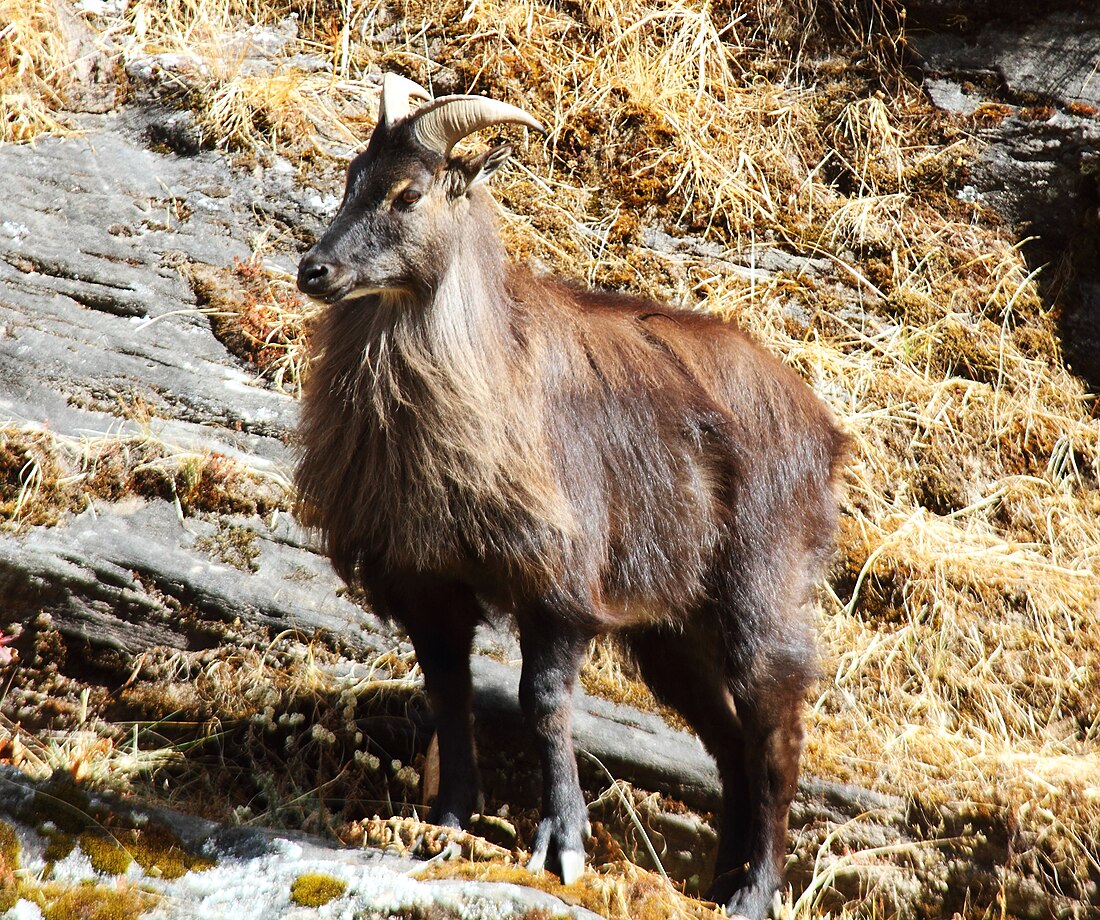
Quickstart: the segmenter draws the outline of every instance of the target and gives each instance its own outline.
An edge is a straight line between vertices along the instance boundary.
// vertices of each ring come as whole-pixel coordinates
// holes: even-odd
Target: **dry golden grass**
[[[69,63],[68,51],[52,0],[1,0],[0,5],[0,143],[30,141],[43,132],[65,133],[65,120],[57,114],[62,107]]]
[[[138,0],[115,38],[132,54],[184,49],[206,63],[187,91],[210,143],[310,157],[347,156],[374,116],[377,69],[397,69],[427,85],[438,79],[524,105],[550,128],[545,142],[528,139],[498,190],[512,251],[596,283],[653,293],[734,318],[811,382],[842,418],[854,444],[837,561],[820,598],[823,674],[810,710],[806,770],[935,803],[969,802],[1000,812],[1026,845],[1038,845],[1061,870],[1083,878],[1095,862],[1100,830],[1100,430],[1081,383],[1064,369],[1051,304],[1044,305],[1012,231],[955,197],[973,146],[961,127],[944,121],[875,54],[812,50],[798,4],[733,7],[696,0],[562,3],[496,0],[300,8],[299,35],[280,51],[268,73],[247,72],[232,36],[256,21],[257,11],[229,0]],[[37,52],[22,31],[3,30],[9,73],[38,74],[29,84],[50,111],[56,51]],[[726,257],[660,253],[644,245],[646,227],[706,236]],[[813,257],[817,267],[751,271],[771,250]],[[302,50],[328,57],[333,73],[305,73],[290,62]],[[265,7],[260,21],[275,22],[289,9]],[[613,680],[601,658],[591,683]],[[48,124],[13,130],[17,140]],[[293,346],[293,323],[279,332]]]
[[[7,719],[0,715],[0,748],[4,761],[36,780],[47,780],[57,772],[69,774],[76,783],[116,790],[124,788],[137,776],[147,775],[183,760],[183,752],[168,748],[142,749],[136,737],[127,741],[114,740],[96,721],[82,721],[79,728],[44,734],[33,734],[21,731]]]
[[[300,24],[294,3],[253,4],[232,0],[139,0],[128,8],[122,34],[115,39],[138,55],[175,55],[175,60],[165,64],[180,95],[196,112],[204,142],[212,146],[270,153],[277,149],[302,155],[330,153],[335,147],[353,145],[357,139],[350,127],[367,99],[362,79],[335,79],[331,73],[306,71],[294,56],[311,53],[319,61],[335,59],[331,47],[298,36],[324,26],[318,5],[300,4],[306,14]]]

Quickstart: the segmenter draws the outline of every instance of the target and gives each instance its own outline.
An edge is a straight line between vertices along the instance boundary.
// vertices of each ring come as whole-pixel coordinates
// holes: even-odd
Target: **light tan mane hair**
[[[450,497],[462,492],[502,515],[519,508],[565,535],[576,528],[544,458],[549,455],[542,415],[544,400],[538,375],[516,350],[507,330],[509,307],[504,294],[505,259],[490,201],[471,203],[470,229],[428,300],[410,291],[383,292],[363,301],[335,305],[318,323],[314,334],[312,378],[330,385],[305,387],[300,438],[299,517],[329,537],[379,539],[394,550],[392,561],[421,567],[439,563],[439,534],[463,527],[475,553],[487,553],[486,538]]]

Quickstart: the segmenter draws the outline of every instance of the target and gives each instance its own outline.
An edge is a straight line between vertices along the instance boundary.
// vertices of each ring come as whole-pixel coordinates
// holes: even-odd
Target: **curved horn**
[[[394,73],[386,73],[383,78],[382,89],[378,118],[378,122],[388,127],[407,116],[409,111],[409,99],[414,98],[424,100],[431,100],[431,95],[422,87],[413,81]]]
[[[510,104],[480,96],[462,95],[451,95],[438,98],[418,109],[411,118],[414,136],[422,145],[446,157],[458,141],[470,134],[496,124],[519,124],[545,134],[543,126],[530,114]]]

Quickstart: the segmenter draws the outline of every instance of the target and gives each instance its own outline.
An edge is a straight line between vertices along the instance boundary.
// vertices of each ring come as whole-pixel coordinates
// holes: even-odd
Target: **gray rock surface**
[[[144,870],[135,863],[124,873],[126,880],[157,896],[156,906],[143,915],[148,920],[258,920],[317,917],[317,909],[296,904],[290,895],[295,881],[305,874],[320,874],[346,885],[344,892],[327,905],[324,916],[355,918],[407,915],[415,909],[435,908],[439,915],[461,917],[465,920],[505,920],[537,911],[561,920],[595,920],[597,915],[536,889],[507,883],[419,879],[424,862],[377,849],[341,848],[309,835],[221,825],[173,811],[114,800],[93,798],[88,804],[88,811],[108,811],[123,828],[143,828],[153,824],[168,830],[178,846],[209,861],[209,867],[169,879]],[[44,854],[50,841],[34,818],[36,792],[50,793],[50,787],[33,783],[11,768],[0,767],[0,819],[19,835],[21,869],[41,874],[52,861],[51,878],[79,884],[111,885],[112,877],[96,869],[78,848],[57,863]],[[3,916],[34,916],[30,901]]]
[[[1100,75],[1096,70],[1100,46],[1100,13],[1094,5],[1080,4],[1077,9],[1031,8],[1027,22],[1015,21],[1003,15],[992,15],[971,32],[924,31],[918,28],[911,33],[919,52],[938,70],[970,74],[973,78],[984,74],[995,75],[1006,90],[1021,99],[1028,97],[1055,100],[1063,104],[1100,105]]]
[[[938,108],[965,117],[983,146],[972,172],[969,195],[1001,213],[1033,240],[1026,251],[1034,266],[1046,265],[1039,279],[1063,299],[1063,335],[1067,357],[1075,370],[1100,391],[1100,129],[1100,5],[1090,2],[1058,2],[1042,5],[956,0],[926,0],[908,5],[910,45],[922,62],[927,93]]]
[[[139,141],[144,124],[113,115],[85,120],[86,135],[37,143],[32,156],[17,146],[0,147],[0,286],[0,410],[15,418],[37,420],[62,433],[118,430],[120,409],[133,408],[138,393],[148,412],[169,420],[164,432],[185,442],[208,443],[215,429],[217,444],[285,463],[284,440],[293,423],[294,410],[291,398],[253,383],[253,374],[230,357],[213,335],[182,269],[190,260],[222,266],[250,254],[247,237],[261,229],[248,204],[266,194],[289,195],[289,184],[273,169],[259,177],[230,173],[225,158],[211,153],[192,158],[168,156],[145,149]]]

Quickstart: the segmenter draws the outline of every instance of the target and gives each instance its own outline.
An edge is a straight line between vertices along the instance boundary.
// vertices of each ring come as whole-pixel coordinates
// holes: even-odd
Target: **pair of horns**
[[[446,157],[461,139],[477,131],[496,124],[519,124],[545,134],[543,126],[531,115],[512,105],[485,97],[468,95],[450,95],[433,99],[425,89],[409,79],[393,73],[384,75],[378,123],[389,127],[406,118],[410,119],[415,139],[425,147]],[[411,99],[427,100],[409,117]]]

